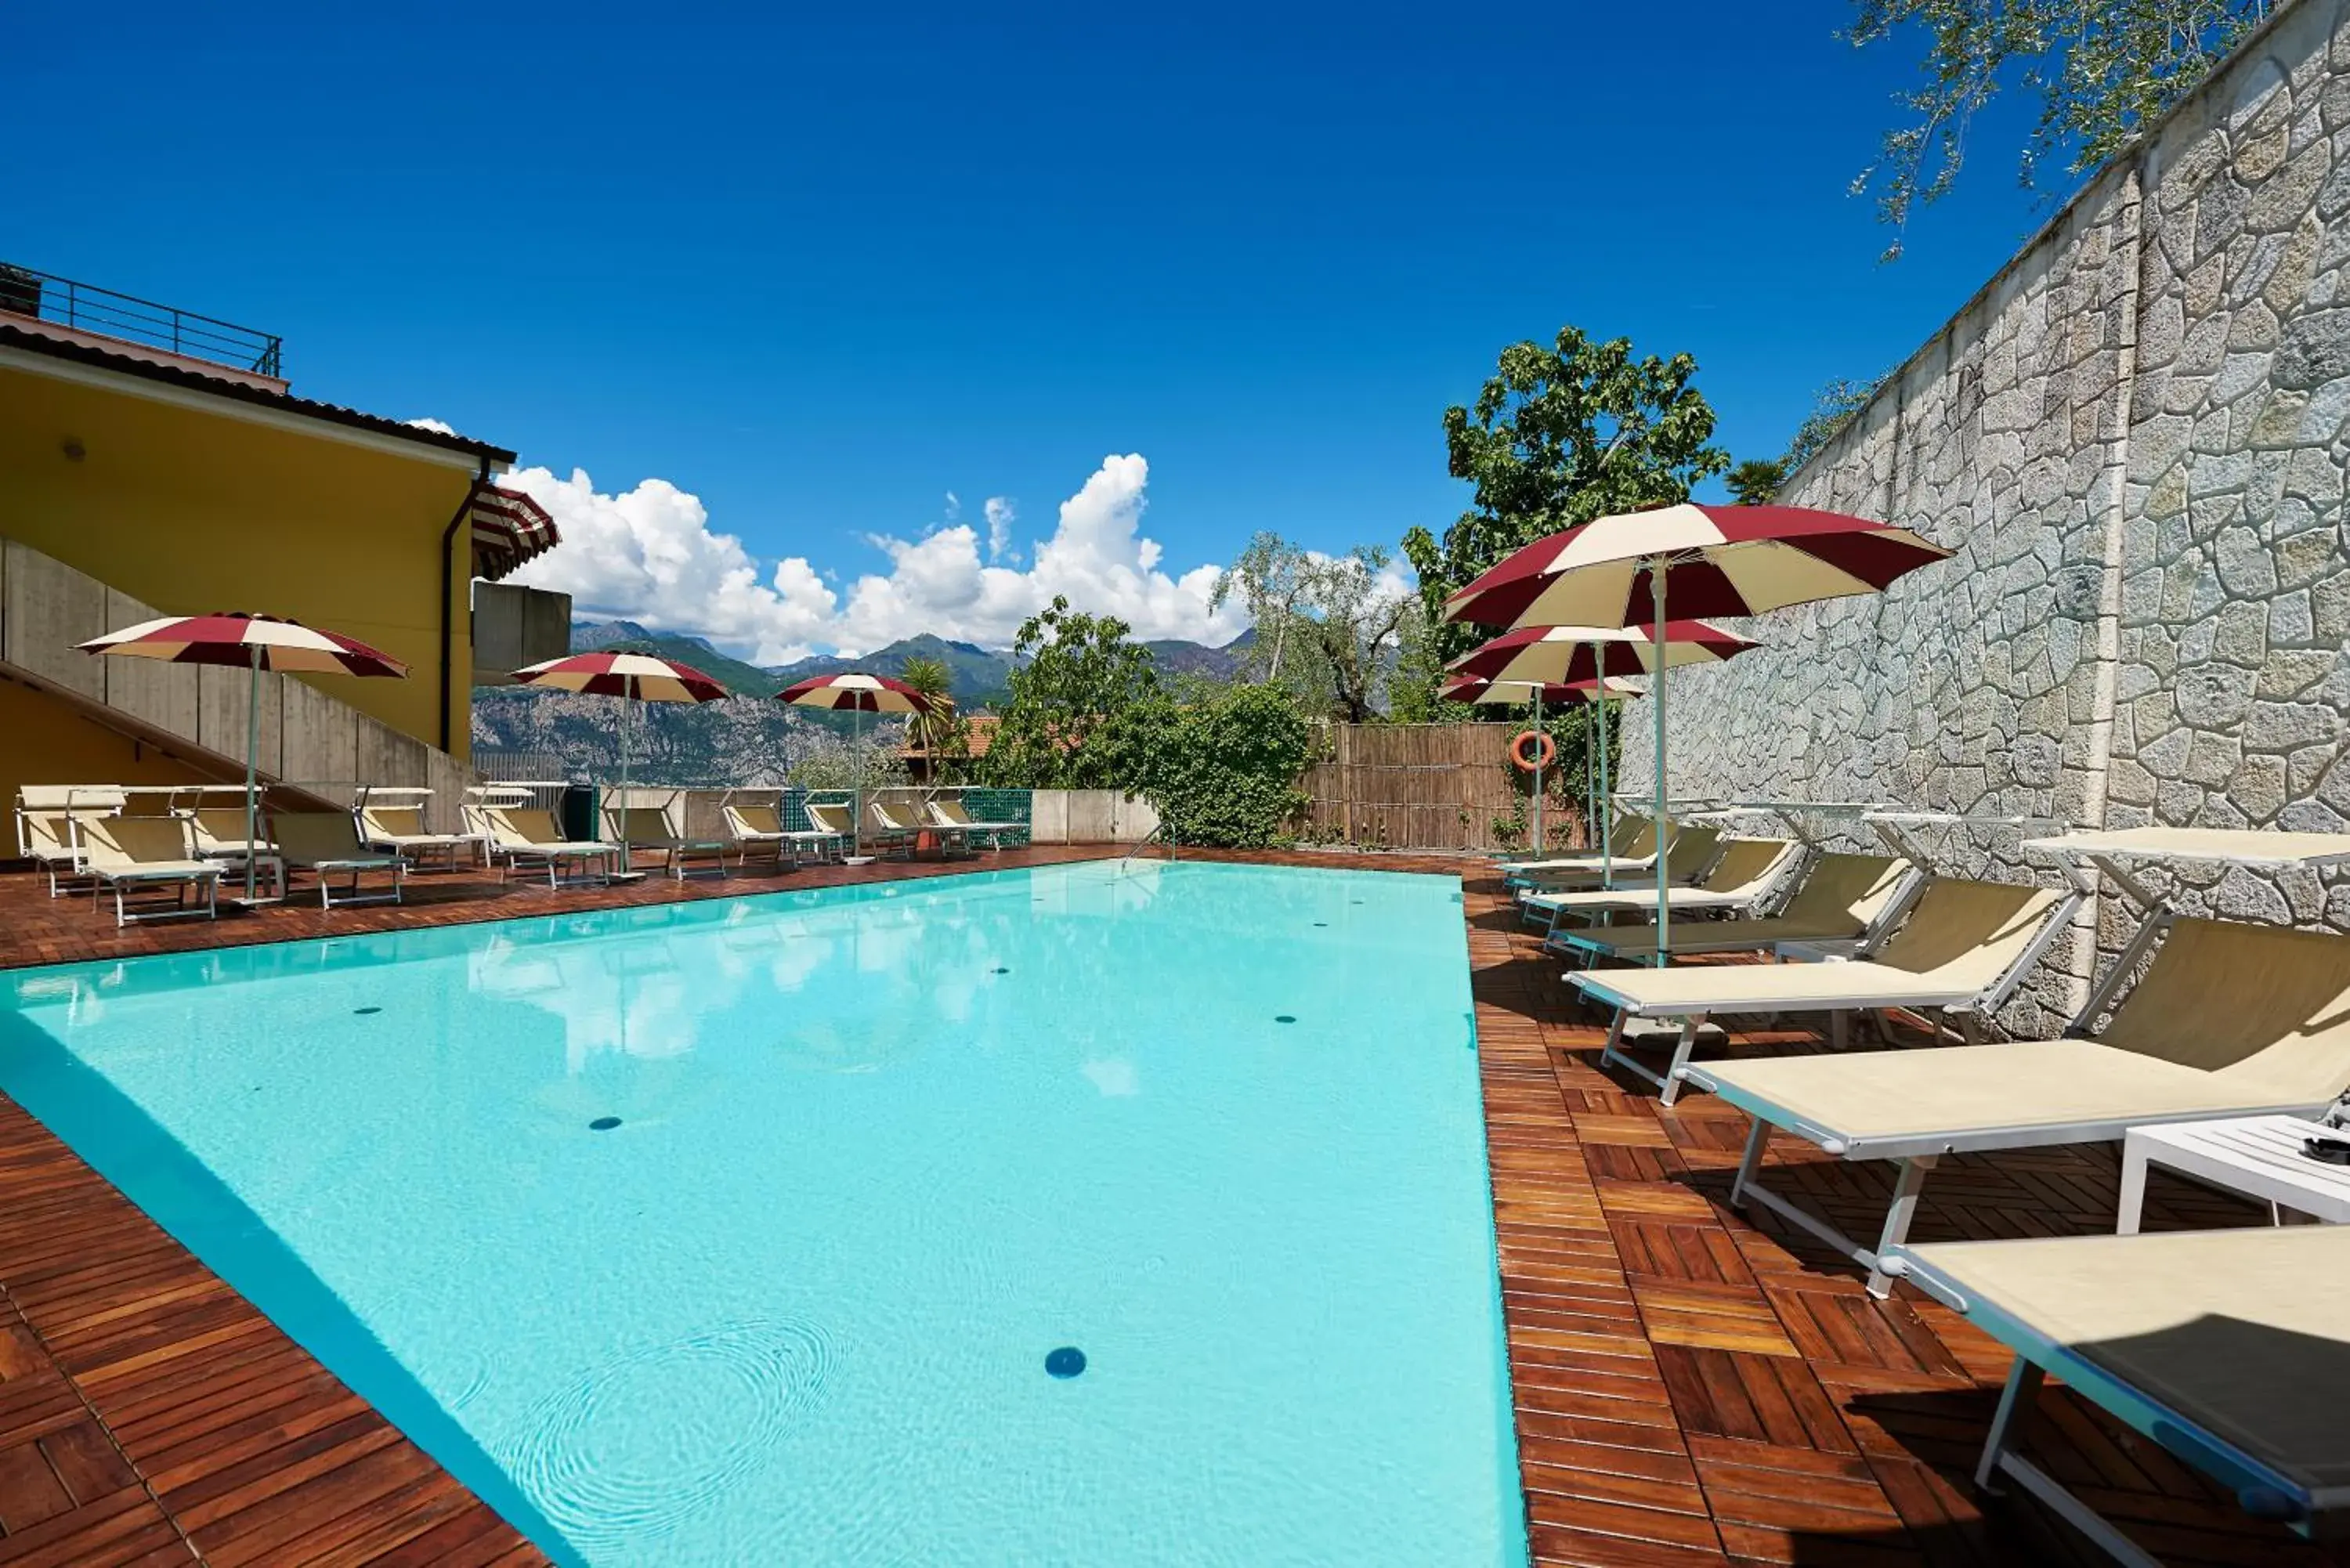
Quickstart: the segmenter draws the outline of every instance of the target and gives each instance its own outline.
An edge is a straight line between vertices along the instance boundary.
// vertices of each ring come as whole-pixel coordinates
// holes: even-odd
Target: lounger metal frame
[[[1559,934],[1559,919],[1571,909],[1560,900],[1570,898],[1589,900],[1573,905],[1571,913],[1599,914],[1654,912],[1657,894],[1653,881],[1644,888],[1618,888],[1563,892],[1523,891],[1519,898],[1523,919],[1531,926],[1536,914],[1546,911],[1545,945],[1551,936]],[[1804,844],[1791,840],[1752,881],[1752,890],[1742,899],[1688,905],[1687,915],[1693,919],[1751,916],[1772,904],[1795,879],[1794,873],[1813,857]],[[1734,846],[1744,841],[1724,837],[1704,869],[1686,883],[1672,884],[1680,890],[1710,893],[1713,890],[1698,886],[1715,871]],[[1684,918],[1684,901],[1675,898],[1672,912],[1676,923]]]
[[[2164,1568],[2161,1563],[2049,1474],[2013,1448],[2047,1375],[2053,1372],[2077,1393],[2182,1460],[2215,1477],[2234,1490],[2248,1512],[2277,1518],[2304,1536],[2312,1535],[2316,1516],[2350,1507],[2350,1486],[2313,1490],[2034,1327],[2021,1316],[1904,1253],[1888,1260],[1899,1273],[2016,1352],[2014,1360],[1973,1476],[1978,1486],[1996,1494],[2002,1476],[2011,1479],[2127,1568]]]

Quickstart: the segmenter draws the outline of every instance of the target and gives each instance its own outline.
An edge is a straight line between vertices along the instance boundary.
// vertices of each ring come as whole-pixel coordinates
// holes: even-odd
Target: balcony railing
[[[70,328],[122,339],[179,355],[224,365],[282,380],[282,338],[232,323],[0,261],[0,309]]]

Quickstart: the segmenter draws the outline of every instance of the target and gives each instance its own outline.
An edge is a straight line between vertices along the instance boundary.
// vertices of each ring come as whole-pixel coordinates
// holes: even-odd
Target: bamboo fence
[[[1523,726],[1491,723],[1355,725],[1330,724],[1325,759],[1307,768],[1300,785],[1310,800],[1303,816],[1306,836],[1315,840],[1402,849],[1490,849],[1505,846],[1495,830],[1495,819],[1514,819],[1522,798],[1512,785],[1505,752],[1510,737]],[[1547,828],[1554,844],[1582,846],[1581,779],[1553,778],[1546,808]]]

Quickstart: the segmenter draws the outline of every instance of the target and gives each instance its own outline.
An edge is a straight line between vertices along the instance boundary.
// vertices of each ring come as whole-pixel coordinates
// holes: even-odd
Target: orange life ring
[[[1547,768],[1555,756],[1557,748],[1554,738],[1543,732],[1528,730],[1514,736],[1509,745],[1509,755],[1518,768],[1530,773]],[[1534,742],[1534,755],[1529,759],[1526,742]]]

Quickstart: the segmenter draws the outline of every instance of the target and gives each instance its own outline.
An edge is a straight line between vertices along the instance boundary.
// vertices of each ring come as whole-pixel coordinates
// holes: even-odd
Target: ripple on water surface
[[[539,1404],[510,1466],[530,1495],[573,1542],[586,1549],[641,1543],[667,1533],[763,1466],[795,1422],[820,1402],[836,1362],[835,1345],[823,1328],[797,1320],[760,1320],[724,1325],[614,1358]]]

